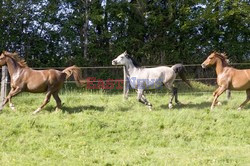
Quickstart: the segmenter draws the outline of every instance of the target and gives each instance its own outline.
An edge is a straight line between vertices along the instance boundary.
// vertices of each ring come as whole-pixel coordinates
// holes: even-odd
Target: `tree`
[[[231,59],[235,62],[240,62],[247,61],[250,54],[249,49],[250,39],[249,27],[250,17],[249,10],[250,2],[243,0],[228,1],[226,0],[206,1],[194,0],[181,1],[169,0],[165,1],[161,0],[98,0],[94,1],[86,0],[66,0],[54,1],[44,0],[40,1],[36,0],[2,0],[0,3],[0,33],[1,37],[0,46],[2,50],[17,51],[25,58],[27,62],[33,66],[66,66],[74,64],[81,66],[91,66],[110,65],[111,60],[117,55],[126,50],[145,65],[149,65],[183,63],[200,63],[207,54],[213,50],[224,51],[228,53]]]

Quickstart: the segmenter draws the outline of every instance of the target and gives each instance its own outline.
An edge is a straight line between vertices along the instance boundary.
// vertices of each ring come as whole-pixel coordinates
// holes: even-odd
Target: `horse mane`
[[[136,61],[135,60],[133,57],[127,54],[127,58],[128,56],[129,60],[130,58],[135,67],[141,67],[141,65]]]
[[[226,54],[227,53],[221,53],[214,51],[214,53],[217,57],[221,59],[224,66],[230,66],[228,62],[229,62],[229,60]]]
[[[12,53],[10,52],[4,51],[4,55],[5,55],[16,61],[22,68],[24,68],[28,67],[26,61],[22,58],[21,58],[17,52]]]

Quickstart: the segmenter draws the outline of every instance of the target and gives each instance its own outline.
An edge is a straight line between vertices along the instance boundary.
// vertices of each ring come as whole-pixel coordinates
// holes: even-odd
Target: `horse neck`
[[[125,68],[128,76],[129,76],[135,71],[139,69],[133,65],[135,64],[131,63],[127,63],[126,65],[125,63]]]
[[[223,69],[225,66],[222,61],[221,59],[218,59],[216,63],[216,71],[217,75],[221,74],[223,71]]]
[[[16,73],[18,72],[21,67],[20,66],[16,61],[11,58],[8,57],[6,61],[8,69],[10,76],[11,76]]]

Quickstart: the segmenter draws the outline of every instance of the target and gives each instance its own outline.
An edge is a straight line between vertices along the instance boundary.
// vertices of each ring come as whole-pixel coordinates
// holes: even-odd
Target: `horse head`
[[[112,65],[121,65],[132,64],[136,67],[142,67],[139,65],[140,64],[136,62],[133,57],[130,56],[127,52],[126,50],[125,52],[119,55],[116,59],[112,60]]]
[[[0,57],[0,66],[6,65],[7,63],[7,58],[10,58],[14,61],[20,65],[20,67],[24,68],[27,67],[26,61],[22,58],[21,58],[17,52],[13,52],[3,51]]]
[[[113,60],[112,61],[112,65],[124,65],[128,63],[129,59],[127,52],[126,50],[125,52],[124,52],[118,56],[118,57]]]
[[[213,51],[201,65],[203,69],[204,68],[205,68],[209,66],[215,65],[218,59],[220,59],[223,63],[224,65],[228,65],[228,61],[227,57],[225,53],[219,53],[215,51],[214,52]]]
[[[6,53],[9,53],[7,51],[3,51],[0,56],[0,66],[2,66],[6,65],[7,61],[6,63]]]

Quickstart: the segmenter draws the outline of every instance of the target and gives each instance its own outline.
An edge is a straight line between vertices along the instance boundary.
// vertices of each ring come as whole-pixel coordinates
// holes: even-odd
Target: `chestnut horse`
[[[46,96],[41,106],[32,113],[35,114],[40,112],[43,107],[50,101],[51,95],[53,96],[56,102],[56,110],[61,109],[62,105],[61,106],[61,101],[58,95],[59,91],[63,85],[65,80],[73,74],[74,78],[76,81],[77,85],[81,85],[82,83],[81,71],[79,67],[73,66],[69,67],[62,71],[52,69],[46,70],[34,70],[26,65],[26,62],[19,57],[17,53],[11,53],[4,50],[0,57],[0,66],[7,65],[11,80],[11,89],[8,95],[3,102],[2,107],[8,102],[11,109],[16,110],[13,104],[10,99],[21,92],[26,92],[39,93],[46,92]]]
[[[232,67],[228,66],[226,54],[222,53],[214,52],[213,51],[201,65],[203,69],[209,66],[215,65],[216,68],[217,80],[218,87],[213,93],[214,98],[211,107],[211,109],[213,109],[216,103],[218,98],[224,91],[229,90],[246,90],[247,97],[245,101],[239,106],[238,110],[242,109],[242,108],[250,99],[250,69],[239,70]]]

